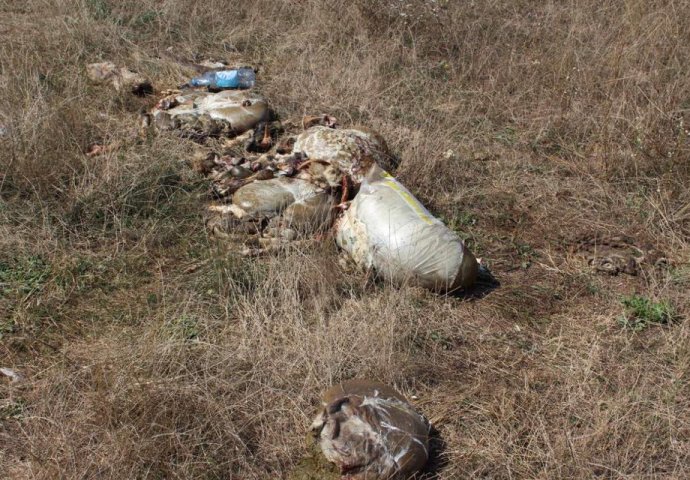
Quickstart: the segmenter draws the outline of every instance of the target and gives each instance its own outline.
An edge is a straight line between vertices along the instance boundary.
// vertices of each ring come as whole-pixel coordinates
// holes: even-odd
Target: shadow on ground
[[[432,426],[429,445],[430,449],[429,455],[429,459],[423,470],[419,479],[422,480],[435,480],[441,478],[440,474],[449,462],[445,453],[447,447],[446,443],[441,436],[438,430]]]
[[[499,288],[502,285],[486,267],[482,266],[480,269],[476,284],[468,289],[460,289],[448,293],[447,295],[454,298],[470,300],[478,300],[483,298],[493,291]]]

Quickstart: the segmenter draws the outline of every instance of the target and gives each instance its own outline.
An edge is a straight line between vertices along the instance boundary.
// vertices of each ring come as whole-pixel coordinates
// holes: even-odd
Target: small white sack
[[[290,205],[296,202],[303,202],[317,195],[321,191],[317,187],[304,180],[285,177],[279,177],[274,179],[255,181],[241,187],[233,194],[232,201],[233,213],[240,218],[244,217],[257,218],[265,217],[270,218],[278,214]]]
[[[359,192],[338,224],[336,238],[338,245],[350,254],[358,265],[375,270],[386,279],[396,284],[408,283],[443,292],[470,286],[475,282],[478,271],[477,261],[458,236],[427,210],[407,189],[384,170],[375,167],[362,183]]]

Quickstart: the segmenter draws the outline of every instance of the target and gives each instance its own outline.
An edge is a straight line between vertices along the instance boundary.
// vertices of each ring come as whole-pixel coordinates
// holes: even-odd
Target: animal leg
[[[340,203],[331,208],[342,210],[343,211],[348,209],[350,204],[349,197],[349,180],[347,176],[343,174],[342,183],[342,192],[340,200]]]
[[[349,181],[347,175],[343,175],[342,182],[342,193],[340,203],[342,204],[346,202],[349,198]]]
[[[264,134],[263,138],[260,143],[260,147],[267,150],[271,147],[272,143],[272,140],[270,134],[270,130],[268,122],[267,121],[264,125]]]
[[[298,170],[302,170],[307,167],[311,164],[314,163],[318,163],[326,165],[329,165],[329,163],[325,161],[316,159],[309,159],[299,164],[297,168]]]

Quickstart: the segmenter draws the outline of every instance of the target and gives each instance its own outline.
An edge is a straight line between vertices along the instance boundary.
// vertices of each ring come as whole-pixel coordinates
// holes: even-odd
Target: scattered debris
[[[318,191],[317,193],[297,199],[283,211],[281,215],[273,218],[268,222],[266,233],[272,237],[290,240],[326,230],[331,227],[334,217],[334,198],[325,191]]]
[[[118,91],[128,88],[130,92],[138,96],[144,96],[153,94],[153,87],[149,79],[144,76],[125,67],[117,67],[113,62],[91,63],[86,68],[88,77],[93,82],[97,84],[104,84],[109,83]]]
[[[305,130],[318,125],[325,126],[329,128],[337,128],[337,119],[329,115],[324,114],[315,116],[313,115],[304,116],[302,122],[302,128]]]
[[[375,270],[384,278],[397,284],[409,282],[441,293],[471,286],[477,278],[478,264],[460,238],[424,208],[422,204],[383,168],[397,165],[381,137],[371,131],[352,129],[337,129],[316,125],[297,135],[290,154],[268,153],[257,157],[205,156],[196,161],[196,169],[211,178],[214,192],[218,198],[231,198],[231,204],[217,213],[221,216],[232,215],[235,220],[207,220],[214,235],[225,238],[238,238],[228,229],[240,229],[236,220],[262,220],[259,244],[271,240],[285,242],[327,229],[333,224],[338,209],[345,211],[336,223],[335,232],[336,243],[361,267]],[[328,115],[311,118],[329,119]]]
[[[224,213],[230,213],[234,220],[217,220],[211,224],[217,234],[219,228],[248,231],[261,230],[261,236],[258,240],[260,244],[269,245],[283,241],[292,241],[328,229],[333,221],[333,197],[326,191],[305,180],[281,176],[273,179],[248,183],[236,191],[232,197],[232,205],[225,206]],[[223,207],[216,207],[217,212]]]
[[[160,99],[152,110],[142,115],[142,129],[152,126],[159,131],[172,130],[201,143],[210,138],[227,137],[220,151],[199,151],[190,161],[192,168],[210,180],[213,194],[218,203],[209,207],[206,227],[213,236],[243,244],[238,250],[253,255],[291,242],[333,238],[358,266],[374,270],[385,279],[396,284],[409,282],[441,293],[472,285],[477,278],[478,264],[460,238],[435,217],[403,186],[392,177],[399,163],[379,134],[367,128],[338,128],[336,119],[327,114],[305,116],[298,120],[277,121],[272,118],[266,100],[251,90],[226,90],[216,93],[187,89],[163,91]],[[210,85],[217,80],[217,71],[204,76]],[[102,153],[105,147],[93,147],[92,156]],[[334,227],[333,235],[319,235]],[[220,142],[207,142],[217,148]]]
[[[86,153],[87,156],[92,157],[101,155],[117,150],[120,146],[122,142],[116,141],[108,144],[96,143],[92,144],[88,149]]]
[[[342,173],[361,176],[371,164],[375,163],[388,172],[396,172],[398,161],[390,152],[383,138],[374,131],[366,129],[336,129],[325,126],[317,125],[305,131],[296,138],[293,151],[304,154],[308,158],[334,166]]]
[[[281,177],[263,181],[249,183],[235,192],[232,198],[232,210],[238,218],[251,218],[272,217],[297,201],[301,202],[317,195],[319,189],[311,183],[304,180],[293,178]]]
[[[312,423],[310,430],[324,457],[330,462],[336,465],[343,477],[353,480],[400,480],[408,478],[422,469],[429,458],[429,445],[430,425],[401,394],[389,386],[369,380],[351,380],[333,386],[322,395],[322,408]]]
[[[99,144],[93,144],[93,145],[89,147],[88,151],[86,153],[87,156],[95,156],[100,155],[107,152],[107,148],[105,145]]]
[[[9,368],[0,367],[0,373],[9,378],[12,383],[21,381],[23,379],[23,375],[20,374],[14,370]]]
[[[254,130],[249,130],[244,133],[233,138],[230,138],[225,141],[224,147],[229,150],[246,145],[250,141],[254,138]]]
[[[245,147],[248,152],[257,153],[264,153],[269,151],[275,144],[275,139],[285,132],[281,122],[260,122],[253,131],[253,135],[245,142]],[[283,153],[285,153],[285,149],[283,149]]]
[[[227,137],[225,141],[207,142],[220,153],[205,146],[189,161],[194,170],[210,179],[216,202],[209,206],[206,227],[212,235],[242,244],[235,250],[252,257],[286,245],[323,241],[316,237],[332,228],[337,245],[359,266],[377,271],[382,277],[396,284],[409,283],[443,293],[474,284],[480,266],[459,237],[434,216],[392,175],[400,164],[379,134],[366,128],[338,128],[337,119],[327,114],[303,117],[300,121],[274,121],[264,98],[251,90],[224,90],[217,93],[186,89],[165,91],[152,110],[140,112],[141,131],[177,131],[184,137],[203,142],[210,138]],[[351,380],[329,388],[322,396],[322,407],[310,428],[314,440],[313,445],[325,462],[337,466],[335,475],[352,480],[403,480],[419,472],[429,460],[430,423],[399,393],[387,385],[367,380]],[[147,81],[138,74],[106,62],[87,66],[90,79],[98,83],[111,83],[118,91],[126,86],[139,95]],[[226,89],[242,84],[236,69],[234,83],[223,83],[222,72],[210,72],[191,83]],[[116,144],[92,144],[86,155],[97,156],[112,150]],[[16,382],[22,377],[13,370],[2,368],[0,372]],[[254,71],[246,86],[254,86]],[[448,151],[445,158],[454,158],[455,152]],[[186,272],[193,272],[197,267],[192,265]]]
[[[664,253],[649,245],[641,245],[632,238],[625,236],[613,236],[591,235],[577,240],[572,250],[579,255],[585,257],[588,264],[594,271],[614,276],[621,274],[636,276],[641,272],[644,267],[662,268],[667,265],[668,261]]]
[[[228,64],[224,61],[217,61],[208,59],[202,61],[195,65],[198,67],[213,70],[225,68]]]

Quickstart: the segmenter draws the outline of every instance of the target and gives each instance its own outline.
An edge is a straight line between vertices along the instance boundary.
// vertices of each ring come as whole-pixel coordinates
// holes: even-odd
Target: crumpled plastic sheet
[[[311,432],[326,459],[335,464],[349,480],[404,480],[424,467],[429,457],[429,445],[430,425],[401,394],[385,384],[368,380],[356,379],[337,384],[326,391],[322,397],[322,407],[311,425]]]
[[[170,95],[151,112],[154,126],[161,130],[172,130],[177,129],[193,131],[200,135],[211,136],[234,136],[239,135],[253,128],[260,122],[265,121],[268,115],[268,104],[263,97],[249,90],[226,90],[216,93],[201,91],[195,91]]]

